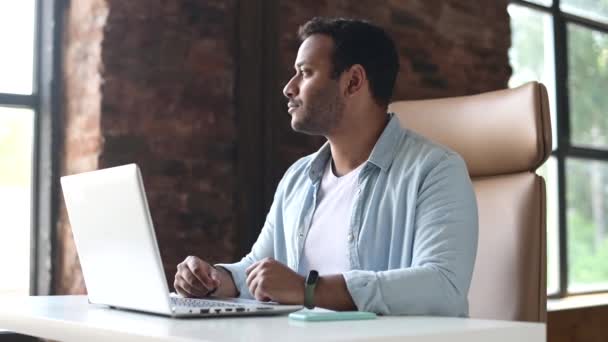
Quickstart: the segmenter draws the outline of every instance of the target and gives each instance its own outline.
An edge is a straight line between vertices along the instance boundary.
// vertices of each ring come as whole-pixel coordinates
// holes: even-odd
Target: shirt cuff
[[[356,306],[359,311],[369,311],[381,314],[389,314],[389,310],[382,295],[380,283],[375,271],[352,270],[343,273],[347,288]]]
[[[246,273],[245,271],[247,267],[244,263],[238,262],[231,264],[215,264],[216,267],[221,267],[225,269],[230,272],[236,288],[239,293],[238,296],[242,298],[252,298],[252,297],[246,284]]]

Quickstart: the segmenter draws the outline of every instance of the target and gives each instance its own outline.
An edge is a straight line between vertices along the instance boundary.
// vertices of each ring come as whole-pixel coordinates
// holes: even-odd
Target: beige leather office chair
[[[516,88],[470,96],[430,100],[393,102],[388,109],[397,114],[403,126],[415,131],[458,152],[465,160],[474,185],[479,209],[479,239],[477,256],[469,295],[470,317],[477,318],[528,321],[546,321],[545,202],[545,184],[543,179],[535,174],[535,170],[548,158],[551,150],[551,129],[547,93],[543,84],[532,82]]]

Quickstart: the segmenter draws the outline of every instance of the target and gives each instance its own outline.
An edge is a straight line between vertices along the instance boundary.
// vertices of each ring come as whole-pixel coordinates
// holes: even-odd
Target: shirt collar
[[[404,134],[404,130],[402,129],[398,117],[393,113],[388,113],[389,117],[389,121],[386,126],[375,145],[368,159],[368,161],[380,168],[385,172],[387,172],[391,165],[397,152],[396,146],[402,138]]]
[[[375,145],[367,161],[375,165],[385,172],[389,169],[393,161],[397,151],[395,147],[403,134],[398,118],[392,113],[388,113],[389,119],[387,124]],[[319,181],[323,174],[326,165],[331,155],[330,142],[326,142],[314,155],[309,167],[308,176],[313,183]]]
[[[326,141],[323,145],[316,153],[313,158],[310,164],[308,174],[309,177],[312,182],[315,183],[320,180],[322,176],[324,171],[324,167],[326,166],[329,159],[331,155],[331,151],[329,141]]]

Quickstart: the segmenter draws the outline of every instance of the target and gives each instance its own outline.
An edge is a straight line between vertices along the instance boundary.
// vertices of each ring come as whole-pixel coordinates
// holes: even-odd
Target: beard
[[[319,135],[326,136],[330,134],[338,125],[342,119],[345,105],[340,96],[339,85],[337,82],[334,84],[329,84],[315,93],[311,94],[307,102],[299,106],[296,111],[292,113],[292,130],[311,135]]]

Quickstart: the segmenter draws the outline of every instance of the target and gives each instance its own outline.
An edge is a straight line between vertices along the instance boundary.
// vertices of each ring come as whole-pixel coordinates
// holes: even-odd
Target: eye
[[[307,77],[311,75],[312,73],[312,71],[308,69],[301,69],[300,72],[303,76]]]

